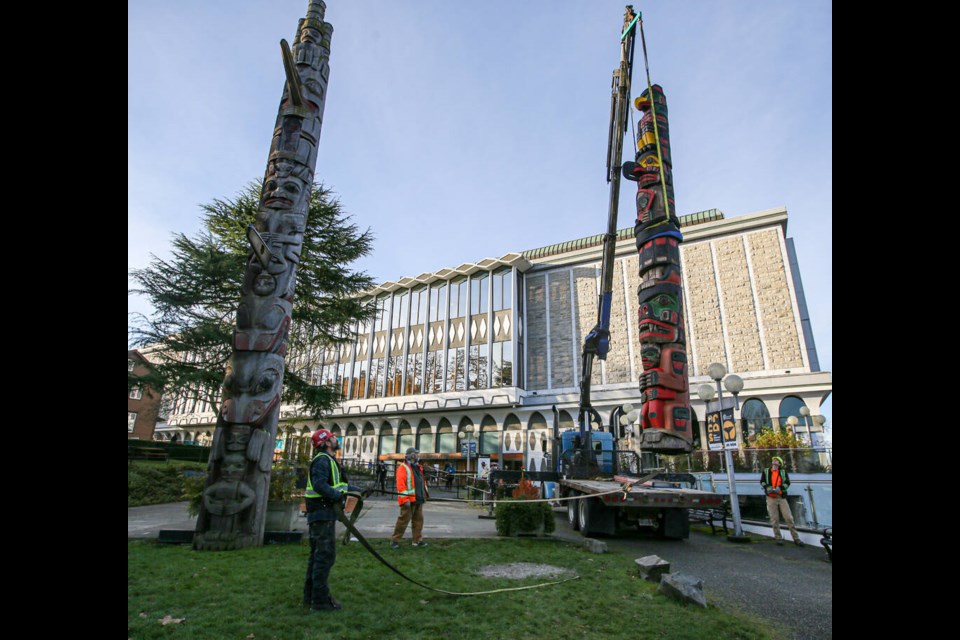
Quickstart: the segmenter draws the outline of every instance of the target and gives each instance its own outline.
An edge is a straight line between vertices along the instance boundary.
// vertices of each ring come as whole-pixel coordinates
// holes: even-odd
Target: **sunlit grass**
[[[481,577],[475,574],[484,565],[517,562],[544,563],[574,571],[579,578],[557,586],[480,596],[456,597],[430,591],[405,581],[381,564],[358,543],[340,546],[330,580],[331,591],[343,604],[343,611],[312,613],[301,606],[307,545],[279,545],[229,552],[194,552],[189,546],[162,545],[153,541],[128,541],[128,637],[138,640],[154,638],[243,639],[258,640],[298,638],[388,639],[472,639],[546,637],[555,640],[594,638],[760,639],[777,637],[770,627],[748,616],[681,604],[656,593],[656,585],[639,579],[633,559],[618,553],[595,555],[578,546],[553,540],[431,540],[428,548],[389,549],[389,540],[376,540],[371,543],[401,571],[428,585],[451,591],[482,591],[555,581],[550,578],[510,579]],[[182,623],[161,625],[163,616],[185,619]]]

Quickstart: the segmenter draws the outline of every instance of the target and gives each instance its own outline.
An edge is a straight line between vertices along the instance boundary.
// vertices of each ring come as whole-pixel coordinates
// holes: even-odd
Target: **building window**
[[[471,345],[470,350],[470,354],[469,389],[481,389],[490,387],[487,377],[488,349],[488,344],[482,344],[480,345]]]
[[[509,386],[513,386],[512,375],[512,360],[513,356],[512,341],[506,341],[493,343],[493,387]]]
[[[143,392],[141,387],[137,386],[130,390],[129,395],[130,399],[138,400],[142,399]]]
[[[128,359],[128,372],[133,372],[136,362],[133,360]]]
[[[760,399],[754,398],[750,398],[742,405],[741,418],[741,431],[746,442],[746,446],[751,447],[755,446],[757,436],[763,431],[772,429],[772,421],[768,410],[766,406]]]
[[[493,311],[499,311],[512,308],[512,269],[509,267],[504,267],[494,273],[493,280]]]
[[[128,433],[132,433],[134,429],[135,421],[136,423],[137,413],[135,412],[128,412]]]
[[[805,406],[804,402],[799,397],[793,396],[786,396],[781,400],[778,419],[781,428],[789,431],[790,427],[787,423],[787,417],[794,416],[798,418],[798,423],[794,432],[797,437],[806,444],[810,444],[809,427],[806,420],[800,413],[800,408]]]

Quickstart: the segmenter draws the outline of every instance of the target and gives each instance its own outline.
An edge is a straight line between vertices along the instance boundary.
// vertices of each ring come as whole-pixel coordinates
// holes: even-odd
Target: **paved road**
[[[622,533],[615,538],[602,538],[612,552],[620,552],[634,558],[655,554],[670,562],[672,571],[680,571],[702,578],[708,602],[735,609],[744,610],[769,620],[783,629],[783,640],[823,640],[832,638],[832,564],[825,562],[825,552],[818,544],[799,548],[790,543],[778,548],[772,540],[755,536],[760,542],[749,544],[730,543],[725,536],[694,531],[687,541],[662,540],[642,532]],[[495,538],[495,521],[477,517],[486,513],[464,504],[432,501],[426,506],[424,538]],[[187,502],[128,508],[128,538],[156,538],[160,529],[194,530],[196,518],[187,516]],[[394,498],[371,497],[366,504],[365,513],[356,524],[365,537],[384,539],[391,535],[398,511]],[[580,533],[570,530],[564,508],[556,509],[557,525],[553,537],[578,543],[582,540]],[[306,518],[298,517],[294,526],[296,530],[307,531]],[[433,489],[434,497],[447,494]],[[409,526],[405,538],[410,539]],[[338,524],[338,536],[343,526]]]
[[[823,640],[832,638],[832,564],[825,561],[826,553],[818,543],[800,548],[787,541],[783,547],[775,545],[772,539],[753,535],[758,542],[747,544],[727,542],[726,536],[692,531],[689,539],[680,541],[658,539],[649,533],[633,532],[621,533],[615,538],[601,538],[612,552],[623,552],[634,558],[655,554],[671,563],[671,571],[679,571],[702,578],[708,603],[725,605],[755,614],[781,627],[785,638],[796,640]],[[557,511],[557,526],[554,536],[575,541],[581,538],[579,532],[571,531],[564,509]],[[815,537],[804,535],[805,540]]]

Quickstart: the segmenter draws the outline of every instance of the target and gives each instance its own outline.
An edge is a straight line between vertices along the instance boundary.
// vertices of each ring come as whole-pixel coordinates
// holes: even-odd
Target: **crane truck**
[[[720,508],[724,498],[682,485],[693,477],[659,472],[645,475],[636,451],[616,451],[617,416],[612,416],[609,431],[602,431],[603,420],[591,403],[591,382],[594,360],[606,360],[610,341],[610,316],[621,175],[638,183],[635,235],[639,255],[638,334],[643,371],[639,381],[643,404],[641,410],[628,413],[627,422],[640,421],[639,450],[665,454],[689,453],[693,449],[690,414],[679,249],[682,238],[674,205],[666,101],[661,87],[649,83],[634,104],[643,114],[640,121],[635,162],[622,163],[623,139],[628,123],[630,86],[638,25],[645,58],[646,54],[641,15],[626,7],[620,43],[620,65],[613,73],[606,177],[610,187],[607,234],[604,234],[597,323],[583,340],[578,427],[554,437],[557,482],[561,496],[575,499],[567,501],[569,524],[584,535],[616,532],[617,527],[653,528],[665,538],[683,539],[689,537],[689,508]]]

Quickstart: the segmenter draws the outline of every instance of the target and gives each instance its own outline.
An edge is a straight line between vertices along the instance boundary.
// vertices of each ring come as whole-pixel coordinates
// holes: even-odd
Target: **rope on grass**
[[[476,592],[455,592],[428,586],[408,576],[391,564],[378,553],[355,527],[351,519],[345,515],[340,504],[336,503],[334,508],[340,522],[346,526],[349,532],[353,534],[376,559],[404,579],[425,589],[454,596],[467,596],[486,595],[503,592],[524,590],[557,585],[580,578],[575,576],[563,580],[520,587],[503,588]],[[351,495],[359,495],[352,492],[347,492]],[[355,513],[359,510],[355,508]]]

